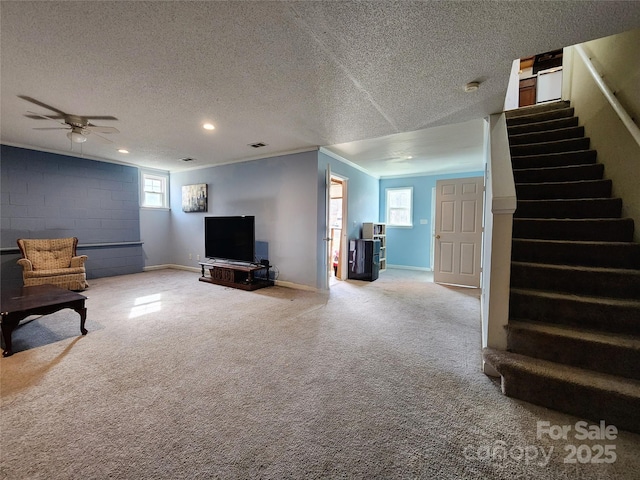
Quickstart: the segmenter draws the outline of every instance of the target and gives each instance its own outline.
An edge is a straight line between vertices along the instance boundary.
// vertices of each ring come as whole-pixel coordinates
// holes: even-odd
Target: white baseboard
[[[281,280],[275,280],[274,285],[279,286],[300,290],[309,291],[317,293],[322,293],[326,291],[313,287],[309,286]]]
[[[157,265],[147,266],[143,267],[143,271],[150,271],[166,269],[171,269],[182,270],[201,273],[201,267],[194,267],[175,264],[163,264],[161,265]]]
[[[482,366],[483,374],[484,372],[487,376],[496,377],[501,377],[500,373],[491,365],[484,360],[482,360]]]
[[[432,270],[431,268],[427,267],[405,266],[407,265],[393,265],[387,264],[387,269],[398,269],[409,270],[422,271],[431,272]]]

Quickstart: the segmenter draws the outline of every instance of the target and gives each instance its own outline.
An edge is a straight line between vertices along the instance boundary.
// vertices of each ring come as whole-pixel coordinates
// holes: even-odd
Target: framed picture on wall
[[[188,185],[182,186],[182,210],[185,212],[208,212],[208,184],[195,184],[193,185]]]

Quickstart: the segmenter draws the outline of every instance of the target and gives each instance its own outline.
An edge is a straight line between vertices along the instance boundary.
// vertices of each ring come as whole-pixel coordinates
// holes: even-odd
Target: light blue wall
[[[79,240],[78,253],[89,255],[86,265],[88,278],[92,278],[138,272],[142,270],[142,249],[140,245],[114,245],[98,247],[86,247],[92,244],[118,244],[140,241],[138,168],[3,145],[0,151],[2,161],[0,165],[1,179],[1,207],[2,287],[18,286],[22,284],[21,268],[15,263],[19,256],[16,244],[17,238],[51,238],[76,236]]]
[[[403,187],[413,187],[413,227],[387,227],[387,266],[392,265],[428,269],[432,268],[430,255],[432,239],[432,191],[438,180],[471,177],[481,177],[485,174],[482,170],[473,172],[430,176],[424,176],[380,179],[379,206],[379,221],[386,222],[386,188]],[[428,224],[421,224],[419,220],[427,220]]]
[[[169,250],[170,263],[188,266],[198,266],[197,255],[204,260],[204,217],[220,215],[252,215],[256,217],[256,253],[261,256],[266,255],[279,272],[278,280],[316,288],[317,270],[317,187],[316,183],[317,163],[317,151],[312,151],[172,174],[170,179],[171,219]],[[208,213],[184,213],[181,208],[181,186],[206,182],[208,186]]]
[[[140,233],[143,244],[144,263],[145,267],[172,264],[171,247],[171,211],[167,209],[140,208]]]
[[[431,191],[438,179],[475,176],[482,176],[483,172],[380,180],[322,152],[313,151],[172,174],[170,178],[171,210],[139,209],[139,173],[138,168],[6,146],[2,145],[1,153],[2,287],[17,286],[21,281],[21,271],[15,263],[18,257],[15,239],[22,237],[46,238],[76,235],[82,244],[138,242],[143,241],[145,245],[95,247],[79,249],[90,257],[87,268],[89,278],[138,272],[144,266],[172,264],[198,267],[197,255],[204,259],[204,217],[208,215],[256,215],[256,254],[267,257],[279,271],[279,281],[326,289],[325,228],[325,173],[328,164],[334,174],[348,179],[348,238],[360,238],[362,222],[384,221],[386,187],[412,186],[414,190],[414,227],[410,229],[388,228],[387,233],[387,264],[430,269],[431,221]],[[209,211],[205,213],[183,213],[181,207],[181,186],[207,182],[209,189]],[[420,219],[428,219],[428,225],[420,225]]]
[[[318,152],[318,183],[317,187],[318,195],[317,223],[318,227],[317,233],[318,243],[318,277],[317,282],[320,288],[326,288],[326,261],[325,244],[322,239],[326,236],[325,226],[326,222],[326,205],[325,188],[327,166],[330,165],[332,173],[347,179],[347,221],[348,229],[347,234],[349,239],[360,238],[361,234],[361,226],[363,222],[377,221],[378,213],[379,180],[346,163],[336,159],[322,152]]]

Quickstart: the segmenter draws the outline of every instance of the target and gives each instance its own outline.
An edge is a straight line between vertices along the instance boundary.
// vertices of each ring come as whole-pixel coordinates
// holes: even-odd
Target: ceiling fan
[[[49,110],[55,113],[55,115],[46,115],[28,111],[27,118],[38,119],[54,120],[66,126],[64,127],[34,128],[36,130],[68,130],[67,137],[74,143],[85,143],[89,134],[93,134],[98,140],[104,143],[114,143],[100,134],[106,134],[119,133],[119,130],[114,127],[106,126],[100,126],[92,124],[89,120],[117,120],[117,118],[112,116],[83,116],[65,113],[61,110],[28,96],[20,95],[17,97]]]

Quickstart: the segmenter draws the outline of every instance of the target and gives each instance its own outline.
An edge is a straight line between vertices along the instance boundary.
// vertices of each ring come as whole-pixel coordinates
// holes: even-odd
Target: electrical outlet
[[[199,262],[200,259],[200,255],[197,255],[196,257]]]
[[[192,255],[193,254],[189,253],[189,260],[192,260]]]

